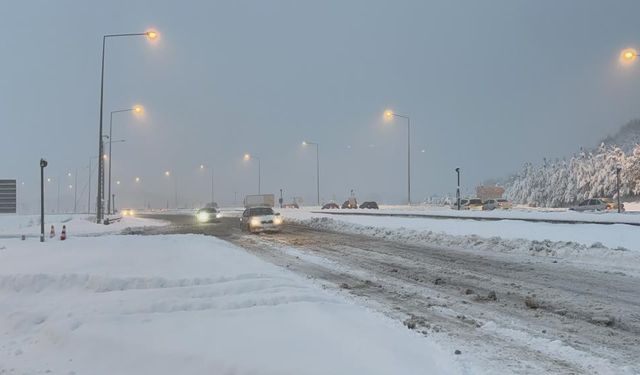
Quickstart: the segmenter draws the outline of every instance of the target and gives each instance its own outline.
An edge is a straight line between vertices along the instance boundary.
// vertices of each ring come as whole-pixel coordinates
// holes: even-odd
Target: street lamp
[[[319,179],[319,144],[315,142],[305,141],[302,142],[303,146],[311,145],[315,145],[316,147],[316,161],[317,177],[316,175],[317,183],[317,205],[320,206],[320,194],[319,190],[320,186]]]
[[[211,203],[213,203],[215,202],[214,195],[214,172],[213,167],[210,167],[211,177]],[[204,170],[207,168],[204,164],[200,164],[200,170]]]
[[[258,193],[260,196],[261,192],[261,160],[259,157],[246,153],[243,158],[245,161],[249,161],[255,158],[258,162]]]
[[[621,206],[620,187],[620,173],[622,169],[622,167],[618,165],[617,167],[616,165],[616,182],[617,196],[617,200],[618,210],[617,208],[618,213],[621,213]]]
[[[630,63],[634,61],[638,56],[638,54],[636,50],[632,48],[626,48],[628,49],[624,49],[621,53],[620,58],[622,62]]]
[[[154,30],[147,30],[146,32],[140,33],[113,34],[103,35],[101,69],[100,99],[99,122],[99,142],[98,155],[103,155],[104,153],[102,138],[103,132],[103,121],[104,75],[106,39],[109,38],[143,36],[153,41],[158,38],[158,33]],[[101,223],[104,215],[103,209],[104,195],[104,161],[101,157],[98,161],[98,187],[97,196],[96,219],[98,223]]]
[[[40,242],[44,242],[44,213],[45,209],[44,208],[44,168],[47,167],[48,163],[45,159],[41,158],[40,163],[40,175],[41,179],[40,184],[40,204],[41,208],[40,213],[40,223],[41,229],[40,238]]]
[[[403,118],[407,120],[407,193],[408,191],[407,199],[408,205],[411,205],[411,166],[410,168],[411,143],[410,117],[409,116],[396,113],[390,110],[386,110],[384,113],[384,116],[387,121],[391,121],[394,117],[398,117]]]
[[[107,214],[112,214],[112,198],[111,187],[112,165],[112,143],[116,143],[116,141],[112,141],[112,134],[113,116],[115,113],[132,112],[135,114],[143,114],[143,106],[137,105],[131,108],[116,110],[110,112],[109,137],[109,153],[108,160],[109,158],[108,185],[108,195]]]
[[[461,209],[460,204],[460,169],[458,166],[455,170],[457,174],[457,183],[456,198],[457,204],[456,202],[457,207],[457,211]]]
[[[175,208],[178,208],[178,204],[177,185],[177,180],[174,176],[173,180],[174,182],[174,202]],[[172,173],[168,170],[167,169],[164,173],[164,174],[167,178],[171,177]],[[167,209],[168,207],[168,199],[167,201]]]

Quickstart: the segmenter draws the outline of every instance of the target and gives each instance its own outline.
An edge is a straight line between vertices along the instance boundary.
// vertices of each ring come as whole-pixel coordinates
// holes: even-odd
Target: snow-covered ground
[[[52,224],[58,237],[63,226],[65,224],[68,236],[81,235],[93,235],[114,233],[118,233],[127,228],[132,227],[154,226],[165,225],[168,223],[157,220],[142,219],[134,217],[123,217],[121,220],[108,225],[98,224],[94,222],[95,216],[83,214],[67,214],[49,215],[45,215],[45,235],[48,237],[50,230]],[[0,215],[0,237],[19,237],[23,235],[31,237],[38,237],[40,233],[40,215]]]
[[[464,210],[458,211],[445,206],[426,205],[406,206],[390,205],[392,206],[382,205],[379,210],[369,210],[365,209],[349,210],[326,210],[337,212],[356,212],[360,214],[378,214],[382,213],[392,215],[425,215],[445,218],[456,217],[471,219],[475,218],[488,219],[501,219],[524,220],[540,221],[544,220],[553,221],[579,221],[599,223],[625,223],[640,224],[640,212],[630,210],[627,212],[619,214],[616,212],[578,212],[565,209],[535,208],[519,207],[509,210],[477,211],[473,210]],[[318,207],[306,207],[302,210],[312,210],[319,211]],[[629,203],[631,209],[636,209],[635,204]]]
[[[622,224],[563,224],[509,220],[489,221],[453,219],[416,218],[362,215],[335,215],[312,212],[306,209],[285,209],[280,212],[289,220],[322,229],[369,235],[386,239],[458,248],[472,251],[558,257],[611,267],[620,267],[640,272],[640,227]],[[376,212],[401,212],[398,208],[388,210],[382,209]],[[513,214],[503,211],[480,214]],[[580,217],[590,214],[564,213]],[[547,215],[538,211],[538,215]]]
[[[36,240],[0,239],[0,373],[15,374],[256,374],[430,374],[477,373],[481,370],[465,368],[451,348],[442,349],[430,338],[414,333],[395,321],[356,305],[342,297],[322,289],[311,281],[260,260],[229,243],[210,237],[191,235],[154,236],[109,236],[96,237],[71,237],[66,241],[51,241],[41,244]]]

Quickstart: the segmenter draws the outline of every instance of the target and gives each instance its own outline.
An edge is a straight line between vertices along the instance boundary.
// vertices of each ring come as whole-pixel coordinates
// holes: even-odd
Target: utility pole
[[[616,166],[616,171],[617,191],[617,200],[618,210],[617,208],[618,213],[621,213],[621,206],[620,187],[620,178],[621,166]]]
[[[40,242],[44,242],[45,234],[44,236],[45,231],[44,226],[44,168],[49,164],[46,160],[41,158],[40,163],[41,174],[40,172],[41,180],[41,192],[41,202],[40,219],[41,229],[40,238]]]
[[[460,169],[458,166],[455,170],[457,174],[457,187],[456,194],[457,206],[457,210],[459,210],[461,209],[460,204]]]
[[[90,214],[91,198],[91,187],[92,167],[92,158],[90,158],[89,160],[90,162],[89,163],[88,182],[88,200],[87,213]]]
[[[75,215],[77,212],[77,196],[78,178],[78,169],[77,167],[75,171],[74,184],[74,209],[73,211]]]
[[[57,182],[57,200],[56,213],[59,214],[60,212],[60,177],[58,177]]]

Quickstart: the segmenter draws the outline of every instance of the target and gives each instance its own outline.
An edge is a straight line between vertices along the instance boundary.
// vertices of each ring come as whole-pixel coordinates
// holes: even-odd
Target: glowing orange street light
[[[387,121],[391,121],[394,117],[398,117],[403,118],[407,120],[407,194],[407,201],[408,205],[411,205],[411,167],[410,163],[411,157],[411,135],[410,118],[409,116],[396,113],[391,110],[385,110],[384,117]]]
[[[627,48],[621,52],[621,60],[624,62],[629,62],[627,63],[634,61],[638,56],[638,54],[636,50],[632,48]]]
[[[243,158],[245,161],[249,161],[255,159],[258,161],[258,194],[261,194],[261,160],[260,158],[255,156],[248,153],[247,153],[245,154],[244,154]]]
[[[139,33],[129,33],[111,34],[103,35],[102,44],[102,53],[100,93],[99,129],[99,136],[98,155],[102,155],[104,153],[103,144],[103,129],[104,77],[106,43],[107,39],[144,36],[151,40],[155,40],[158,36],[158,32],[154,30],[149,30]],[[104,182],[104,160],[99,158],[98,161],[98,183],[97,196],[96,219],[98,223],[102,223],[104,215],[104,208],[103,206],[105,189]]]
[[[156,40],[154,39],[158,38],[158,32],[154,30],[149,30],[145,32],[145,36],[146,35],[148,39],[152,40]]]
[[[110,112],[109,135],[109,160],[112,160],[112,143],[116,142],[118,141],[113,141],[112,135],[113,115],[117,113],[132,112],[138,115],[143,113],[144,109],[141,105],[135,105],[134,107],[125,109],[115,110]],[[108,178],[108,185],[107,208],[107,214],[113,214],[112,209],[112,199],[111,186],[112,166],[112,162],[109,163]]]

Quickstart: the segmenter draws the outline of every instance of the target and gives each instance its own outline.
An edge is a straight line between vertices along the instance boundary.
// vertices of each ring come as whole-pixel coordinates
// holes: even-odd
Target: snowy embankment
[[[636,212],[640,206],[636,202],[628,204],[627,212],[618,214],[617,212],[578,212],[565,209],[533,208],[518,207],[508,210],[477,211],[473,210],[465,210],[457,211],[445,206],[381,206],[379,210],[358,209],[354,210],[326,210],[321,212],[354,213],[361,215],[376,215],[383,214],[391,216],[396,215],[400,216],[415,215],[416,217],[423,216],[430,218],[481,220],[493,221],[504,220],[514,220],[535,222],[570,223],[601,223],[605,224],[626,223],[634,225],[640,225],[640,212]],[[317,208],[306,208],[303,210],[321,211]]]
[[[116,233],[119,233],[127,228],[135,227],[156,226],[166,225],[167,222],[157,220],[145,219],[133,217],[124,217],[119,221],[114,222],[108,225],[98,224],[94,222],[95,216],[83,214],[61,214],[53,215],[49,214],[45,216],[45,237],[49,235],[52,224],[58,237],[64,224],[66,227],[68,237],[80,235],[85,236]],[[40,215],[0,215],[0,237],[19,237],[23,235],[30,237],[39,237],[40,233]]]
[[[72,237],[66,241],[51,241],[41,244],[34,240],[0,239],[0,328],[0,373],[38,374],[42,373],[79,374],[455,374],[463,372],[451,348],[444,351],[429,338],[415,334],[397,322],[353,304],[284,269],[266,263],[226,242],[210,237],[190,235],[168,236],[126,236]]]
[[[391,240],[432,245],[472,251],[482,251],[487,253],[542,256],[574,260],[611,267],[620,267],[640,272],[640,229],[636,226],[617,224],[606,225],[598,224],[565,224],[537,223],[509,220],[487,221],[448,219],[414,218],[363,215],[336,215],[316,213],[303,210],[282,210],[283,215],[289,220],[320,229],[367,235]]]

